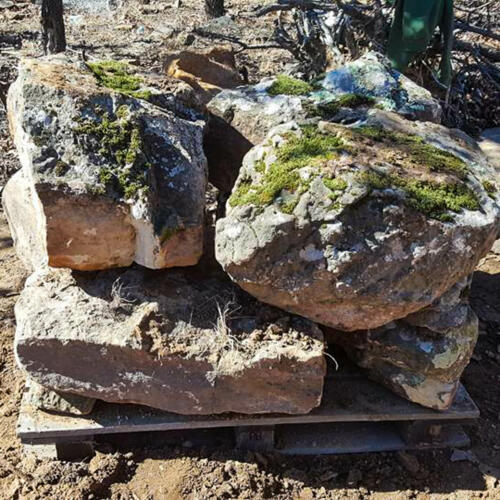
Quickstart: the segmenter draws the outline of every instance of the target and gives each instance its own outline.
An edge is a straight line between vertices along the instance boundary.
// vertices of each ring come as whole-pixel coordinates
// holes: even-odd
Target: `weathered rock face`
[[[375,328],[404,317],[429,305],[462,278],[469,275],[494,242],[499,228],[498,188],[494,173],[472,140],[465,135],[434,124],[407,121],[394,114],[372,109],[350,127],[324,122],[301,127],[293,123],[275,129],[262,144],[248,153],[228,204],[226,217],[217,222],[215,256],[234,281],[258,299],[331,327],[346,331]]]
[[[445,410],[452,404],[462,372],[470,360],[478,335],[478,319],[468,304],[465,296],[461,296],[465,282],[456,285],[432,305],[406,318],[373,330],[354,332],[348,335],[341,332],[327,332],[327,340],[341,344],[359,365],[367,370],[369,375],[403,397],[425,406],[439,410]]]
[[[320,403],[325,372],[322,332],[313,323],[263,306],[237,289],[228,281],[205,278],[196,270],[153,272],[132,268],[124,272],[106,271],[95,275],[64,270],[40,270],[31,276],[16,306],[17,327],[15,349],[19,364],[35,381],[50,389],[113,402],[132,402],[183,414],[209,414],[227,412],[256,413],[276,412],[305,414]]]
[[[202,148],[203,122],[190,120],[170,110],[176,108],[171,98],[140,87],[143,82],[138,76],[129,74],[126,66],[112,62],[91,64],[88,68],[58,55],[38,60],[26,60],[21,65],[18,78],[11,87],[8,96],[9,123],[20,157],[23,173],[11,181],[3,199],[19,252],[31,268],[47,261],[50,266],[89,270],[129,265],[134,261],[151,268],[194,265],[202,253],[204,200],[206,181],[206,161]],[[17,191],[22,189],[25,194],[20,202]],[[146,99],[166,106],[169,110],[155,105]]]
[[[243,84],[243,80],[236,68],[234,54],[230,46],[217,46],[202,52],[198,51],[188,50],[181,51],[180,53],[171,55],[168,59],[166,65],[166,71],[168,75],[181,80],[189,84],[205,104],[223,89],[233,88]]]
[[[34,407],[47,412],[70,415],[87,415],[91,413],[95,404],[96,400],[92,398],[87,398],[73,394],[56,392],[46,388],[30,380],[27,398],[27,404]]]
[[[441,107],[428,91],[420,87],[403,75],[391,69],[388,60],[375,53],[369,53],[358,60],[341,68],[326,73],[325,77],[311,85],[280,77],[264,80],[258,84],[220,92],[207,106],[211,114],[205,144],[211,182],[223,191],[230,191],[238,174],[244,155],[255,145],[262,141],[273,127],[293,120],[297,121],[316,116],[320,116],[336,121],[354,121],[352,109],[376,106],[383,109],[396,112],[408,118],[439,123],[441,118]],[[221,143],[228,147],[220,147]]]

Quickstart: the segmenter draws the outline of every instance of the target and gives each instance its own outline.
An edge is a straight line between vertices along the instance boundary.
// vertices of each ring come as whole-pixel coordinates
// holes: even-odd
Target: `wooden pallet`
[[[275,451],[285,454],[308,454],[347,453],[466,446],[470,443],[460,424],[474,422],[480,412],[462,385],[459,389],[454,403],[449,410],[442,412],[431,410],[409,402],[364,377],[359,371],[349,369],[327,377],[321,406],[306,415],[292,415],[276,414],[254,415],[230,414],[203,416],[186,416],[160,411],[137,405],[123,405],[98,402],[92,414],[86,417],[72,417],[50,414],[30,407],[25,396],[22,403],[17,432],[27,451],[42,456],[75,456],[91,453],[92,443],[131,433],[146,436],[174,435],[174,442],[181,443],[186,439],[182,432],[188,433],[191,442],[196,435],[196,431],[219,430],[233,431],[237,447],[263,451]]]

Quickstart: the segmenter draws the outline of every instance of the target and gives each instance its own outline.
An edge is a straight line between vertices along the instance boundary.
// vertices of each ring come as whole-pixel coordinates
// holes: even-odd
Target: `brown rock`
[[[125,271],[104,271],[96,275],[46,269],[31,275],[16,307],[17,329],[15,347],[18,361],[31,378],[52,390],[119,403],[136,403],[182,414],[207,414],[233,412],[253,414],[274,412],[296,414],[307,413],[320,404],[325,372],[322,333],[314,323],[263,306],[238,290],[227,280],[202,277],[196,272],[185,270],[149,272],[143,269],[129,269]]]

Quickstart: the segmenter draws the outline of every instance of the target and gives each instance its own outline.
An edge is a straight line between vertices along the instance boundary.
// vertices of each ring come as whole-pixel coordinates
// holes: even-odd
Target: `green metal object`
[[[387,54],[394,68],[403,71],[415,56],[425,51],[434,34],[435,28],[439,27],[443,43],[443,51],[439,74],[442,84],[449,85],[452,76],[451,59],[451,51],[453,39],[453,0],[396,0],[396,11],[389,38]]]

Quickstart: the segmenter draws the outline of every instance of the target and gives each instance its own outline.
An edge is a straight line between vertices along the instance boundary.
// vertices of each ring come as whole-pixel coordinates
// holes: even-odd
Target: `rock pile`
[[[208,105],[211,117],[201,117],[184,106],[175,95],[163,94],[119,63],[80,63],[56,57],[24,62],[9,95],[9,120],[24,168],[6,186],[3,201],[20,255],[33,272],[17,305],[16,353],[19,362],[33,380],[40,404],[68,411],[88,408],[76,396],[115,402],[131,402],[186,414],[283,412],[305,414],[320,404],[325,373],[324,339],[339,344],[368,374],[405,398],[428,407],[445,410],[452,402],[462,372],[470,358],[478,335],[477,319],[466,301],[470,274],[497,238],[500,225],[499,180],[474,141],[463,133],[439,126],[440,107],[430,94],[390,68],[382,58],[372,53],[309,84],[283,75],[253,86],[221,91]],[[211,182],[230,197],[216,224],[215,242],[205,235],[221,267],[205,262],[196,265],[202,251],[206,184],[206,149]],[[209,246],[203,258],[210,260]]]

